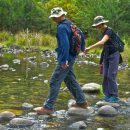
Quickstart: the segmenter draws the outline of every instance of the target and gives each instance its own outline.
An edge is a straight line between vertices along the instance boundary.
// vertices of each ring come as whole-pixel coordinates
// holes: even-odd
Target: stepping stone
[[[111,106],[115,108],[119,108],[121,106],[117,103],[111,103],[103,101],[100,101],[95,104],[99,107],[101,107],[107,105]]]
[[[23,103],[22,106],[23,109],[28,110],[32,109],[33,107],[33,105],[28,103]]]
[[[2,121],[6,120],[9,120],[15,117],[15,114],[11,112],[7,111],[3,111],[5,112],[0,113],[0,120],[4,120]]]
[[[98,114],[102,116],[106,116],[110,117],[115,116],[118,114],[117,110],[113,107],[108,105],[104,105],[106,106],[102,106],[100,109],[99,107]]]
[[[80,108],[72,107],[68,109],[68,115],[73,116],[84,116],[82,117],[90,116],[93,112],[94,114],[94,109],[91,107],[87,107],[87,109]]]
[[[73,129],[79,130],[82,129],[86,129],[87,126],[84,121],[79,121],[77,122],[76,122],[69,126],[68,129],[72,130]]]
[[[82,88],[83,92],[99,92],[100,90],[100,85],[95,83],[89,83],[84,85],[83,86]]]
[[[7,130],[7,128],[2,125],[0,125],[0,130]]]
[[[10,127],[13,128],[23,128],[32,126],[34,123],[34,122],[28,119],[20,118],[15,118],[11,120],[9,124]]]

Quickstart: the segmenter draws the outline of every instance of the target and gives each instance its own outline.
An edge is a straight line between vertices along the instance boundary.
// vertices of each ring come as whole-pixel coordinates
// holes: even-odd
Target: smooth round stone
[[[100,85],[95,83],[90,83],[83,85],[82,90],[85,92],[99,92],[100,90]]]
[[[75,104],[77,102],[73,99],[70,99],[68,102],[68,108],[70,108],[72,104]]]
[[[107,105],[111,106],[115,108],[119,108],[121,106],[117,103],[111,103],[103,101],[100,101],[95,104],[99,107],[101,107]]]
[[[43,68],[48,68],[49,66],[50,65],[46,62],[42,62],[41,64],[40,62],[40,66]]]
[[[80,121],[76,122],[69,126],[70,129],[77,129],[77,130],[81,129],[85,129],[87,126],[84,121]]]
[[[7,130],[7,128],[1,125],[0,126],[0,130]]]
[[[33,108],[33,105],[28,103],[23,103],[22,105],[23,109],[24,109],[28,110]]]
[[[10,127],[15,128],[22,128],[31,126],[35,123],[34,122],[28,119],[20,118],[15,118],[11,120],[9,124]]]
[[[7,111],[3,111],[5,112],[0,113],[0,120],[9,120],[15,117],[15,114],[11,112]]]
[[[114,107],[107,105],[103,106],[102,107],[98,109],[98,114],[102,116],[109,116],[107,117],[115,116],[119,113],[117,111]]]
[[[93,112],[94,114],[94,109],[91,107],[87,107],[87,109],[80,108],[72,107],[68,109],[68,115],[73,116],[84,116],[82,117],[86,116],[90,116]]]

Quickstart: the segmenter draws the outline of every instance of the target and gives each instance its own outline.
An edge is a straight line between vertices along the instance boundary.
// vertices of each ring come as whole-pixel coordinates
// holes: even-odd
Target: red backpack
[[[63,22],[65,24],[70,27],[70,28],[72,32],[71,38],[70,41],[70,54],[74,56],[79,54],[80,50],[81,50],[82,36],[81,34],[82,32],[77,26],[70,21],[68,20],[67,20]]]

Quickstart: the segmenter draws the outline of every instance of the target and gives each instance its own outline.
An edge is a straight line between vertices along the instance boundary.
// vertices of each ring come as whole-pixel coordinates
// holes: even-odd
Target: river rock
[[[28,103],[23,103],[22,106],[23,109],[28,110],[32,109],[33,107],[33,105]]]
[[[57,117],[59,119],[64,119],[66,115],[67,111],[65,110],[58,110],[60,111],[55,111],[52,115],[53,117]]]
[[[109,105],[104,105],[106,106],[102,106],[100,109],[99,107],[98,114],[102,116],[107,116],[111,117],[112,116],[116,116],[118,114],[117,110],[113,107]]]
[[[21,50],[21,47],[15,44],[11,44],[9,47],[10,50]]]
[[[83,85],[82,90],[85,92],[99,92],[100,90],[100,85],[96,83],[90,83]]]
[[[130,105],[130,98],[127,99],[127,104]]]
[[[8,70],[9,66],[8,64],[3,64],[5,65],[2,65],[1,64],[0,69],[7,70]]]
[[[90,116],[93,112],[94,114],[94,109],[91,107],[87,107],[86,109],[73,107],[70,107],[68,110],[68,115],[73,116],[84,116],[82,117]]]
[[[5,112],[0,113],[0,120],[4,120],[2,121],[6,120],[9,120],[15,117],[15,114],[11,112],[7,111],[3,111]]]
[[[73,99],[70,99],[68,102],[68,108],[70,108],[72,104],[75,104],[77,102]]]
[[[42,62],[41,64],[40,62],[40,66],[43,68],[48,68],[49,66],[50,65],[46,62]]]
[[[34,122],[28,119],[20,118],[15,118],[11,120],[9,124],[10,127],[13,128],[23,128],[31,126],[35,123]]]
[[[15,64],[20,64],[21,60],[20,62],[20,59],[14,59],[13,62]]]
[[[7,128],[2,125],[0,125],[0,130],[7,130]]]
[[[79,121],[74,123],[68,127],[68,130],[71,129],[69,130],[75,129],[79,130],[82,129],[86,129],[87,126],[84,121]]]
[[[117,103],[111,103],[103,101],[100,101],[95,104],[99,107],[101,107],[107,105],[111,106],[115,108],[119,108],[121,106]]]

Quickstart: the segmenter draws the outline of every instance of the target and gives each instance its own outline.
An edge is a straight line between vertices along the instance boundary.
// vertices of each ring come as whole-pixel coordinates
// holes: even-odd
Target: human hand
[[[61,65],[62,68],[65,69],[69,66],[68,63],[68,61],[66,61],[66,63]]]
[[[86,47],[84,53],[88,53],[88,52],[90,49],[90,47],[87,48]]]

